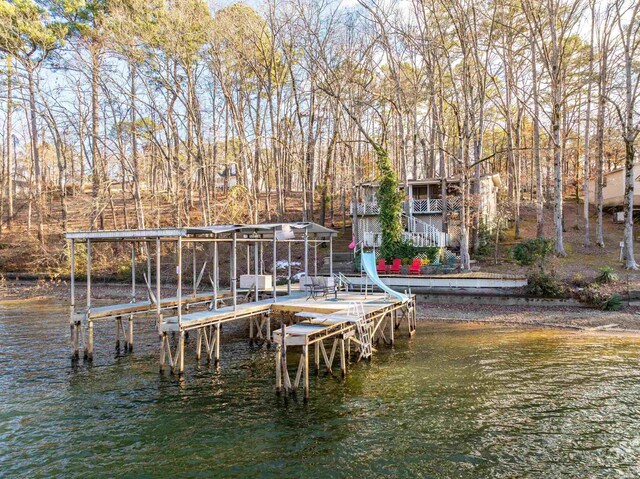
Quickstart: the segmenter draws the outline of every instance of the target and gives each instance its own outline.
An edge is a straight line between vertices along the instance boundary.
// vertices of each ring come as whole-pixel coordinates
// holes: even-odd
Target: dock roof
[[[336,235],[337,231],[312,222],[295,222],[289,223],[241,224],[222,224],[177,228],[166,227],[162,228],[119,230],[85,231],[74,231],[65,233],[65,238],[82,241],[90,240],[109,241],[132,240],[148,240],[162,238],[166,239],[184,237],[212,236],[224,235],[233,233],[248,234],[273,235],[275,233],[288,230],[300,230],[305,231],[317,237],[327,237]]]

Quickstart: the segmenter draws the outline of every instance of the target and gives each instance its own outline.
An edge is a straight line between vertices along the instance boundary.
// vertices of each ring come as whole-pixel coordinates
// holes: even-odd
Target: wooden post
[[[128,322],[128,351],[131,352],[133,351],[133,315],[129,315]]]
[[[390,344],[393,345],[394,343],[394,335],[396,319],[395,319],[397,315],[397,309],[394,309],[392,313],[390,313],[389,318],[389,326]]]
[[[341,371],[342,377],[346,377],[346,368],[345,347],[345,342],[344,337],[340,337],[340,353]]]
[[[166,337],[167,337],[166,333],[161,333],[160,340],[161,338],[161,342],[160,363],[160,367],[159,369],[161,373],[164,370],[166,353],[165,350],[165,345]]]
[[[314,358],[316,373],[319,374],[320,370],[320,343],[316,341],[315,345],[315,349]]]
[[[304,399],[306,402],[309,398],[309,368],[308,345],[305,338],[305,343],[302,348],[304,360],[303,366],[304,382]]]
[[[93,321],[89,320],[88,323],[88,345],[86,354],[86,358],[90,361],[94,360],[93,359],[94,345],[94,338]]]
[[[200,361],[201,357],[202,339],[202,332],[203,332],[202,328],[198,328],[200,329],[197,329],[196,350],[196,357],[197,361]],[[206,329],[203,333],[207,334]]]
[[[215,335],[215,365],[218,365],[220,360],[220,337],[221,325],[219,322],[216,324]]]
[[[179,347],[178,356],[179,354],[178,369],[178,373],[179,375],[183,375],[184,371],[184,351],[185,333],[184,331],[180,331],[180,335],[178,349]]]
[[[121,323],[121,318],[122,317],[118,316],[115,321],[116,331],[116,335],[115,350],[119,352],[120,347],[120,343]]]
[[[282,384],[282,374],[281,370],[282,352],[281,346],[278,344],[276,347],[276,387],[275,385],[276,394],[280,395]]]

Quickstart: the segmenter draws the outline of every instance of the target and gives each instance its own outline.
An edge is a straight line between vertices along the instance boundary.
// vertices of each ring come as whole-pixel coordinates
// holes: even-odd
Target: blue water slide
[[[404,302],[408,302],[409,298],[408,296],[392,289],[384,283],[378,275],[376,268],[376,260],[374,252],[363,252],[361,258],[363,268],[369,279],[379,288],[390,295]]]

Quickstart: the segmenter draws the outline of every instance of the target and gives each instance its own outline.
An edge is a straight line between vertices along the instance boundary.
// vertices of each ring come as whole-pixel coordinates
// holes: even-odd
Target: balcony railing
[[[363,203],[351,204],[351,214],[355,213],[354,212],[354,206],[356,209],[356,214],[361,215],[378,215],[380,212],[379,206],[377,202],[367,202]]]
[[[411,214],[417,214],[442,213],[443,203],[444,202],[442,198],[437,198],[435,199],[420,199],[411,201]],[[359,215],[378,215],[380,211],[377,201],[370,201],[363,203],[351,204],[351,214],[354,214],[354,207],[357,209],[356,213]],[[456,211],[460,209],[461,201],[460,197],[456,196],[447,197],[447,206],[449,211]],[[403,211],[405,206],[405,202],[402,203]]]
[[[444,200],[440,197],[435,199],[420,199],[412,201],[412,213],[415,214],[442,213]],[[460,197],[453,196],[451,197],[447,197],[447,206],[449,211],[455,211],[460,209]]]

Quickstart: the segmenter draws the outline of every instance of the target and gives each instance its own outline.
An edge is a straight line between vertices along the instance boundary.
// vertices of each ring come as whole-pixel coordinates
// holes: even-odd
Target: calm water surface
[[[410,341],[403,337],[392,351],[384,347],[371,364],[354,365],[345,383],[337,378],[312,378],[310,403],[278,398],[273,393],[273,352],[251,349],[247,342],[223,332],[222,367],[219,371],[196,365],[193,344],[188,347],[186,379],[182,385],[168,375],[158,375],[158,345],[151,321],[137,322],[135,354],[115,357],[112,327],[98,326],[96,358],[92,366],[81,363],[74,370],[69,361],[67,310],[57,302],[44,301],[0,306],[0,476],[11,477],[352,477],[512,478],[517,477],[637,477],[640,473],[640,339],[584,337],[566,332],[465,325],[419,324],[417,337]]]

